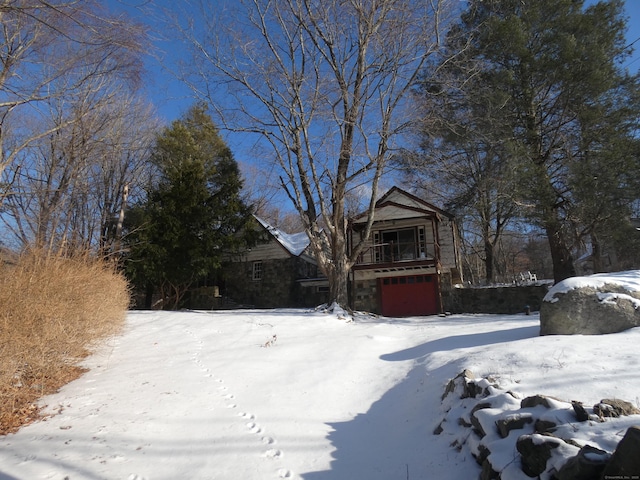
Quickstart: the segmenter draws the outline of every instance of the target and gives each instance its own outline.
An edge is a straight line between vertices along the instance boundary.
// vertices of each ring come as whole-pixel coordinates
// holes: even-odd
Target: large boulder
[[[640,271],[630,271],[611,274],[600,274],[583,277],[575,277],[567,279],[553,286],[543,300],[540,311],[541,335],[566,334],[577,334],[592,335],[614,333],[638,326],[640,326]]]

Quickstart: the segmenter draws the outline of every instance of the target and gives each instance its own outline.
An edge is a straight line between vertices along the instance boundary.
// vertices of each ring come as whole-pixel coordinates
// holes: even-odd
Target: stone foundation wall
[[[354,285],[352,294],[353,296],[353,300],[354,310],[358,311],[362,311],[379,314],[378,308],[377,289],[377,279],[365,279],[363,280],[357,280]]]
[[[531,311],[539,311],[544,297],[548,291],[549,285],[537,285],[527,286],[512,286],[477,288],[467,287],[463,288],[443,289],[442,294],[445,312],[456,313],[514,314],[524,312],[527,305]]]

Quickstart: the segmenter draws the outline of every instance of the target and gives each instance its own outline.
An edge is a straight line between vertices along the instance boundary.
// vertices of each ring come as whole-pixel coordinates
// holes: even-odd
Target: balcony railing
[[[404,262],[416,262],[435,263],[436,259],[433,252],[437,252],[437,245],[433,244],[425,246],[414,242],[408,243],[399,243],[392,242],[388,243],[381,243],[372,245],[361,254],[358,259],[357,265],[382,264],[392,264]]]

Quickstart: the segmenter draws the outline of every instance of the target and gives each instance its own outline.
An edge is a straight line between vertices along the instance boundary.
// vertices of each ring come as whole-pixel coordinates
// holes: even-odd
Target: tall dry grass
[[[82,371],[78,364],[100,340],[115,333],[121,328],[130,300],[126,279],[108,263],[85,254],[66,257],[31,251],[21,256],[14,262],[0,264],[0,435],[14,431],[38,416],[38,409],[34,404],[39,397],[57,391],[61,386],[80,375]]]

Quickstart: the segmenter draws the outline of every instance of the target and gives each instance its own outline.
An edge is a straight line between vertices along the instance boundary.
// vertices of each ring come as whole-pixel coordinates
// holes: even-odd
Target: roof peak
[[[307,232],[301,232],[290,234],[283,231],[273,226],[265,220],[255,215],[254,216],[257,221],[290,253],[295,256],[300,256],[309,245],[310,241],[306,233]]]

